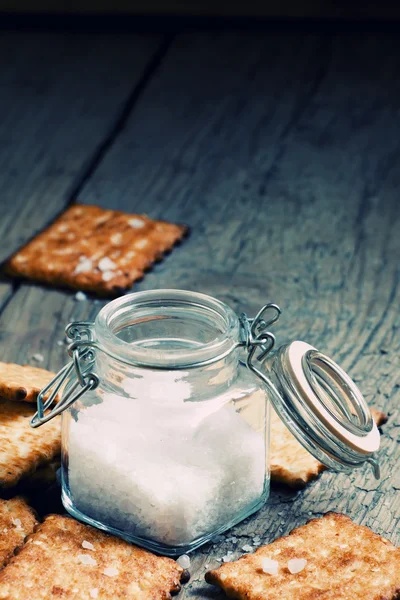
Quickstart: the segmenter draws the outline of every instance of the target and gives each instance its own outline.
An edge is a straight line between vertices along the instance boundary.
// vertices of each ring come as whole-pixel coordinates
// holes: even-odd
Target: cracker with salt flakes
[[[22,497],[15,497],[9,500],[0,499],[0,568],[2,568],[15,551],[22,546],[26,537],[32,533],[37,523],[34,512]]]
[[[52,224],[10,258],[5,265],[6,272],[10,275],[70,288],[92,292],[102,295],[112,295],[130,288],[154,262],[161,259],[187,232],[187,226],[153,220],[144,215],[127,214],[117,210],[106,210],[96,206],[80,205],[75,204],[69,208]]]
[[[38,429],[34,429],[29,425],[37,407],[25,402],[0,401],[0,489],[12,488],[34,472],[39,467],[49,463],[61,453],[61,436],[60,417],[56,417]]]
[[[227,563],[205,575],[207,582],[221,587],[229,597],[239,600],[314,600],[318,599],[331,600],[394,600],[400,598],[400,551],[387,540],[372,532],[369,528],[357,525],[344,515],[330,513],[292,531],[290,535],[278,539],[269,545],[261,547],[253,554],[246,555],[234,562]]]
[[[101,600],[115,600],[130,598],[145,600],[166,600],[179,591],[181,581],[185,575],[184,570],[172,559],[156,556],[149,552],[67,517],[56,515],[49,515],[28,540],[18,555],[14,557],[0,574],[0,599],[19,600],[26,597],[26,589],[29,589],[29,597],[47,599],[58,597],[80,600],[94,598]]]
[[[0,398],[12,401],[22,401],[35,403],[40,390],[44,388],[52,379],[56,374],[43,368],[34,367],[29,365],[21,365],[10,363],[0,362]]]
[[[297,489],[304,487],[305,485],[318,477],[318,475],[328,468],[320,462],[309,453],[296,439],[290,432],[273,410],[271,410],[271,438],[270,459],[271,479]],[[387,421],[386,415],[372,408],[371,412],[376,423],[379,427]]]

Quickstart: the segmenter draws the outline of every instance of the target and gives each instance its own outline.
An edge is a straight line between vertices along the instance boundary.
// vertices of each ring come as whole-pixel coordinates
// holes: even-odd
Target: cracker
[[[56,374],[45,369],[31,366],[0,362],[0,398],[7,400],[14,401],[36,402],[38,394],[51,380]]]
[[[0,568],[2,568],[15,551],[17,549],[22,546],[26,537],[32,533],[37,522],[33,511],[21,497],[16,497],[9,500],[4,500],[0,499]]]
[[[10,600],[26,598],[25,591],[29,587],[29,598],[49,599],[56,597],[80,600],[94,598],[101,600],[114,600],[131,598],[137,600],[164,600],[170,598],[171,593],[179,591],[181,578],[184,573],[183,569],[173,560],[157,556],[117,538],[64,516],[50,515],[36,530],[17,556],[11,559],[8,565],[0,574],[0,598]],[[95,549],[84,549],[82,542],[88,542]],[[84,559],[94,564],[83,564]]]
[[[144,215],[127,214],[119,211],[103,209],[95,206],[73,205],[62,214],[56,221],[10,258],[5,267],[6,272],[11,275],[105,295],[109,295],[130,288],[134,282],[142,277],[145,271],[175,245],[187,232],[186,226],[152,220]]]
[[[29,425],[36,408],[26,403],[0,401],[0,488],[10,488],[15,486],[25,477],[32,473],[40,466],[51,462],[53,458],[60,454],[61,445],[60,417],[56,417],[39,428],[34,429]]]
[[[271,410],[271,438],[270,459],[271,479],[297,489],[301,488],[311,481],[317,478],[320,473],[328,468],[321,463],[308,452],[294,437],[276,414],[274,410]],[[386,422],[388,418],[383,413],[372,409],[371,412],[378,426]]]
[[[240,600],[314,600],[318,599],[335,600],[393,600],[400,597],[400,549],[396,548],[387,540],[375,534],[366,527],[356,525],[345,515],[330,513],[292,531],[289,536],[283,537],[266,546],[261,547],[253,554],[244,556],[237,561],[224,564],[219,568],[206,574],[206,581],[222,588],[228,596]],[[264,558],[279,562],[278,572],[275,576],[264,572],[261,565]],[[301,572],[293,575],[288,568],[288,560],[305,559],[307,563]]]

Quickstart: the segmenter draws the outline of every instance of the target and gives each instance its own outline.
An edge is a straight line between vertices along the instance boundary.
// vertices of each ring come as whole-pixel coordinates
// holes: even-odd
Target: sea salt
[[[99,262],[98,264],[98,268],[103,272],[109,271],[117,268],[117,265],[111,259],[107,257],[103,257]]]
[[[307,559],[296,559],[296,558],[288,561],[287,565],[289,570],[291,574],[296,574],[302,571],[305,567],[307,563]]]
[[[92,271],[93,267],[93,263],[91,259],[90,259],[85,256],[81,256],[79,259],[78,265],[76,267],[74,271],[74,274],[84,273]]]
[[[90,593],[90,597],[93,598],[98,598],[98,588],[92,588],[89,593]]]
[[[113,577],[118,575],[119,574],[119,570],[113,567],[108,567],[103,570],[103,574],[109,577]]]
[[[94,519],[123,532],[170,545],[188,544],[199,537],[211,534],[256,505],[263,493],[265,472],[265,452],[263,436],[251,428],[241,416],[227,403],[232,395],[220,395],[207,402],[186,402],[192,395],[192,382],[187,380],[188,373],[181,371],[155,371],[124,379],[121,384],[126,396],[97,390],[86,394],[82,399],[86,409],[80,411],[77,420],[71,419],[69,437],[69,488],[76,508]]]
[[[271,575],[275,575],[278,573],[279,565],[278,561],[273,560],[268,558],[263,558],[261,564],[261,565],[263,572]]]
[[[87,298],[86,294],[81,291],[78,291],[75,295],[75,300],[78,301],[85,301]]]
[[[85,540],[82,543],[82,548],[90,550],[95,550],[95,547],[89,542]]]
[[[245,552],[251,552],[253,551],[253,547],[251,545],[247,544],[246,543],[243,547],[242,545],[242,550]]]
[[[191,561],[190,562],[190,558],[188,555],[184,554],[185,555],[181,555],[177,560],[177,563],[184,569],[189,569]]]
[[[229,551],[226,555],[222,557],[222,562],[225,563],[231,561],[231,560],[233,556],[233,552]]]
[[[34,354],[31,358],[37,362],[43,362],[44,360],[44,358],[42,354],[38,353]]]
[[[93,566],[97,565],[97,562],[91,555],[87,554],[79,554],[78,556],[78,560],[83,564]]]
[[[12,519],[12,522],[16,529],[17,530],[22,530],[22,523],[20,519],[18,518],[14,518],[16,519]]]
[[[141,219],[135,218],[133,218],[129,220],[128,223],[132,228],[143,228],[145,224],[145,222]]]
[[[109,270],[102,272],[102,279],[105,281],[109,281],[113,278],[115,274],[113,271]]]

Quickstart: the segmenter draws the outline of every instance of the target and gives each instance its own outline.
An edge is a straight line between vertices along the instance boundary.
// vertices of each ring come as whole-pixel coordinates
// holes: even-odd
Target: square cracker
[[[10,556],[12,556],[16,549],[22,546],[26,537],[32,533],[37,523],[33,510],[26,503],[21,497],[15,497],[9,500],[0,499],[0,569],[4,566]]]
[[[56,375],[53,372],[40,368],[27,365],[20,365],[12,363],[8,363],[0,362],[0,398],[7,400],[14,401],[36,402],[39,393],[51,380]]]
[[[0,574],[0,600],[21,600],[26,598],[26,588],[29,588],[29,598],[49,599],[56,597],[80,600],[94,598],[101,600],[114,600],[131,598],[137,600],[166,600],[175,592],[179,591],[181,578],[184,572],[177,562],[168,558],[160,557],[70,518],[57,515],[49,515],[37,529],[16,557],[12,558],[8,565]],[[82,542],[88,542],[95,549],[84,549]],[[85,560],[93,564],[84,564]]]
[[[187,227],[150,219],[144,215],[127,214],[116,210],[105,210],[97,206],[73,205],[62,214],[56,221],[10,258],[5,267],[8,274],[44,282],[97,293],[101,295],[109,295],[130,288],[134,281],[141,278],[146,270],[176,244],[187,232]]]
[[[393,600],[400,597],[400,550],[383,538],[375,534],[366,527],[356,525],[345,515],[330,513],[321,518],[313,520],[303,526],[293,530],[289,536],[283,537],[266,546],[261,547],[254,554],[242,556],[238,561],[224,564],[219,569],[206,573],[206,580],[210,583],[220,586],[228,596],[240,600],[387,600]],[[271,575],[262,571],[262,561],[266,558],[277,561],[279,566],[277,575]],[[295,558],[307,560],[304,570],[292,575],[288,568],[288,561]]]
[[[55,457],[61,453],[61,440],[60,417],[56,417],[38,429],[34,429],[29,425],[36,408],[27,403],[0,401],[0,488],[10,488],[16,486],[20,480],[34,472],[39,466],[49,463]]]
[[[311,481],[317,478],[320,473],[328,468],[320,462],[309,453],[296,439],[290,432],[273,410],[271,410],[271,439],[270,458],[271,480],[283,483],[297,489],[301,488]],[[386,422],[387,418],[385,414],[376,410],[372,409],[371,412],[378,427]]]

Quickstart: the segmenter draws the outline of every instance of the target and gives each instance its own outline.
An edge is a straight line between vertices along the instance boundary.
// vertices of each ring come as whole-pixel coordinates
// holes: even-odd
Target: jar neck
[[[147,386],[153,399],[163,396],[173,386],[178,396],[190,398],[195,394],[199,398],[222,393],[232,382],[236,376],[238,367],[239,320],[230,307],[215,299],[202,294],[178,290],[155,290],[128,295],[109,303],[99,314],[95,323],[95,337],[99,349],[96,356],[97,368],[101,377],[106,379],[124,391],[127,395],[135,396],[135,387]]]

